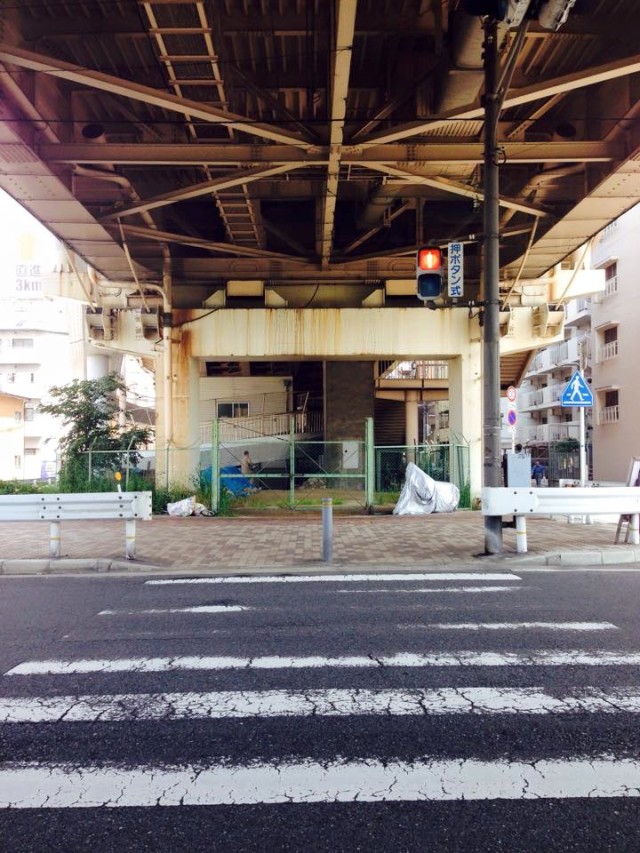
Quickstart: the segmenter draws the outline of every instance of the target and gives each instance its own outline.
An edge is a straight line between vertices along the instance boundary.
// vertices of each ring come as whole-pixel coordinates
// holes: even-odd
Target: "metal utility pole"
[[[489,487],[502,487],[502,474],[500,436],[500,374],[499,345],[499,165],[497,145],[497,133],[500,108],[500,95],[498,91],[498,26],[495,18],[487,17],[484,21],[484,101],[485,111],[484,134],[484,257],[483,262],[484,288],[483,365],[483,428],[484,442],[483,485]],[[484,516],[485,544],[485,554],[501,553],[503,545],[502,516]]]

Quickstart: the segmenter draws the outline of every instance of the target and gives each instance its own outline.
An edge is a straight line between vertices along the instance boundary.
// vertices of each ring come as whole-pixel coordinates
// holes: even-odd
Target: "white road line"
[[[406,594],[427,593],[484,593],[507,592],[515,592],[529,589],[529,587],[517,586],[494,586],[471,586],[453,587],[409,588],[405,589],[399,588],[353,589],[335,590],[335,592],[346,594],[355,594],[360,595],[367,594],[390,593]]]
[[[187,806],[294,803],[485,800],[522,800],[554,798],[640,797],[640,761],[603,756],[586,759],[541,760],[532,762],[485,761],[472,759],[446,760],[423,758],[414,762],[365,760],[322,763],[307,761],[282,764],[254,762],[245,766],[198,765],[194,766],[82,766],[71,764],[52,764],[0,765],[0,808],[67,808]]]
[[[135,694],[23,697],[0,697],[0,723],[130,722],[134,721],[243,718],[375,715],[393,716],[526,714],[539,715],[575,713],[640,713],[640,688],[613,688],[609,690],[588,687],[557,695],[550,694],[542,687],[511,688],[479,687],[451,688],[444,687],[436,689],[397,689],[393,690],[339,689],[198,692],[150,694]]]
[[[484,651],[435,652],[426,654],[406,653],[374,657],[363,655],[338,657],[309,656],[305,657],[265,656],[257,657],[195,656],[149,657],[125,659],[38,660],[24,662],[7,671],[6,676],[29,675],[55,675],[129,672],[142,673],[203,670],[258,669],[277,669],[372,668],[395,667],[413,668],[428,667],[445,667],[564,666],[640,666],[640,652],[629,652],[602,650],[585,651],[579,650],[539,650],[528,653]]]
[[[519,576],[503,573],[486,573],[462,572],[440,573],[433,572],[417,574],[402,573],[346,574],[323,575],[245,576],[228,576],[162,579],[152,579],[145,581],[146,585],[220,584],[249,584],[272,583],[344,582],[399,581],[443,581],[447,580],[466,581],[517,581],[521,580]]]
[[[203,605],[197,606],[176,608],[156,609],[128,610],[114,610],[106,609],[99,612],[97,616],[150,615],[176,613],[214,614],[247,611],[255,608],[249,607],[232,605],[228,606],[220,605]]]
[[[532,629],[541,629],[557,631],[581,631],[585,632],[594,631],[619,630],[617,625],[607,622],[551,622],[533,621],[529,622],[501,623],[497,622],[471,623],[425,623],[401,626],[407,628],[421,628],[445,630],[470,630],[474,631],[485,630],[509,630]]]

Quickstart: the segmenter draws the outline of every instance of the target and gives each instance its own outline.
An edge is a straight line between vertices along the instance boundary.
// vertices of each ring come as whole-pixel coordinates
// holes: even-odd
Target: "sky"
[[[58,240],[27,211],[7,194],[0,189],[0,280],[0,296],[23,296],[32,298],[40,292],[37,286],[38,271],[35,266],[50,269],[57,259]]]

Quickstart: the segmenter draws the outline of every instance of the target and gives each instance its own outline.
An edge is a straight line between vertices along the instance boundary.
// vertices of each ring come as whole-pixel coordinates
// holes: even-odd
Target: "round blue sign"
[[[514,409],[510,409],[507,414],[507,419],[510,426],[514,426],[516,422],[517,414],[516,416],[516,412]]]

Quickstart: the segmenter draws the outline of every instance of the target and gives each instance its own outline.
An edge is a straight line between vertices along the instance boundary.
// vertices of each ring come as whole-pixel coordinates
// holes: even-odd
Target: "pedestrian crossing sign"
[[[569,382],[562,393],[561,400],[561,405],[569,407],[589,407],[593,406],[593,395],[583,376],[579,371],[575,371]]]

